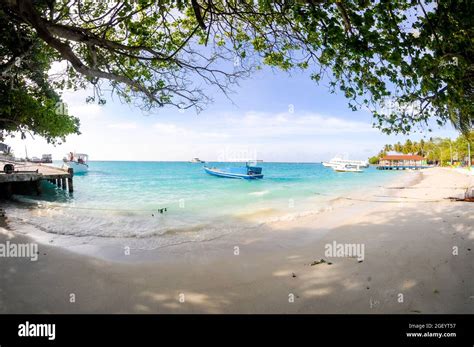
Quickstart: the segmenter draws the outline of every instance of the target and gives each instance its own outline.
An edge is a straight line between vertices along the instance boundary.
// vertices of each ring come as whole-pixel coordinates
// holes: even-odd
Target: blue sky
[[[65,144],[53,147],[38,137],[22,141],[17,138],[10,141],[17,156],[24,156],[26,144],[29,156],[39,156],[43,153],[52,153],[55,159],[61,159],[67,151],[87,152],[92,160],[188,160],[195,156],[207,161],[243,160],[256,157],[265,161],[316,162],[329,159],[337,154],[344,154],[355,159],[364,159],[377,153],[385,143],[403,142],[408,137],[397,135],[388,136],[371,127],[372,117],[367,111],[354,112],[349,109],[345,97],[341,94],[330,94],[323,81],[319,86],[309,78],[309,72],[298,72],[288,73],[265,68],[233,88],[232,102],[212,88],[207,90],[215,101],[198,115],[192,109],[181,112],[172,108],[157,109],[148,115],[130,105],[123,104],[109,97],[105,106],[86,104],[87,91],[66,92],[64,96],[69,112],[81,119],[81,135],[69,136]],[[409,138],[417,140],[425,136],[457,136],[449,126],[443,129],[435,128],[432,133],[414,134]]]

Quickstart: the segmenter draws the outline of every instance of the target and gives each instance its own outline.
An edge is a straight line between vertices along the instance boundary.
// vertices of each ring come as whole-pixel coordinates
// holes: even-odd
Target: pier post
[[[63,178],[61,178],[62,183],[61,186],[62,184],[62,189],[65,190],[66,188],[66,179],[64,176]]]
[[[62,180],[63,179],[59,178],[57,180],[57,185],[60,189],[62,185]]]
[[[39,179],[35,181],[31,181],[31,186],[32,184],[33,191],[35,191],[38,196],[41,195],[41,182]]]
[[[68,180],[68,185],[69,193],[72,193],[73,191],[73,175],[74,171],[73,168],[68,168],[68,170],[69,176],[67,180]]]
[[[11,198],[11,197],[13,194],[13,184],[10,182],[9,182],[5,184],[5,193],[7,198]]]

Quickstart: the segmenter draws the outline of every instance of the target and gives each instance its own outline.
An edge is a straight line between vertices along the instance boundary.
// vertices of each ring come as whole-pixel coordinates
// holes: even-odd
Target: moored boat
[[[88,156],[87,154],[79,153],[74,153],[70,152],[67,156],[68,157],[63,158],[65,168],[72,168],[74,173],[74,174],[79,173],[83,173],[87,172],[89,168],[88,163]]]
[[[52,155],[50,154],[43,154],[41,160],[42,163],[52,163]]]
[[[35,156],[31,158],[26,158],[26,161],[28,161],[32,163],[38,163],[36,164],[47,163],[52,163],[52,155],[50,154],[43,154],[41,158],[35,157]]]
[[[334,167],[344,165],[358,166],[364,168],[370,167],[367,161],[355,160],[345,159],[341,157],[336,156],[329,161],[327,162],[322,162],[322,165],[326,167]]]
[[[334,171],[339,172],[353,172],[360,173],[364,171],[362,170],[361,170],[359,165],[352,165],[346,164],[342,164],[340,165],[334,166],[332,167]]]
[[[242,179],[263,179],[262,168],[258,166],[256,166],[256,162],[247,162],[244,167],[233,167],[222,169],[214,167],[209,167],[205,166],[204,168],[205,172],[211,175],[221,177],[227,178]]]
[[[204,163],[206,162],[202,160],[196,157],[196,158],[191,159],[190,162],[191,163]]]
[[[29,162],[34,163],[41,163],[41,159],[35,156],[31,157],[33,158],[29,158]]]

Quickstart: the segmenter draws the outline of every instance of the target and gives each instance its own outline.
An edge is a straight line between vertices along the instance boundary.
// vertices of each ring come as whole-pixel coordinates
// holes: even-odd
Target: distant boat
[[[41,163],[41,159],[40,158],[33,156],[35,157],[30,158],[29,161],[33,163]]]
[[[190,160],[190,163],[205,163],[205,161],[203,161],[198,158],[192,158],[194,159]]]
[[[362,170],[361,170],[359,165],[352,165],[346,164],[342,164],[340,165],[334,166],[332,167],[334,171],[339,172],[353,172],[360,173],[364,171]]]
[[[43,154],[41,160],[42,163],[52,163],[52,155],[50,154]]]
[[[33,157],[28,160],[33,163],[52,163],[52,155],[50,154],[44,154],[43,153],[42,158],[34,157]]]
[[[79,173],[83,173],[87,172],[89,167],[87,163],[88,163],[88,156],[87,154],[79,153],[74,153],[74,155],[71,151],[67,156],[68,157],[63,158],[65,168],[72,168],[74,174]]]
[[[353,160],[345,159],[344,159],[340,157],[334,157],[328,162],[322,162],[322,165],[326,167],[333,167],[343,165],[347,165],[358,166],[364,168],[370,167],[368,161]]]
[[[216,168],[214,167],[210,168],[205,166],[204,169],[208,174],[215,176],[227,178],[242,179],[263,179],[262,168],[257,166],[255,161],[253,162],[247,162],[245,166],[241,167],[234,167],[223,169]]]

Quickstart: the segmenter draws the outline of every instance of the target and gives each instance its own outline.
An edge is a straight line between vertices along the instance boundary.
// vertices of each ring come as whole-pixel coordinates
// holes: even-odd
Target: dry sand
[[[417,172],[409,172],[390,186],[338,201],[328,211],[291,220],[274,222],[242,234],[230,235],[207,242],[193,243],[124,255],[122,249],[112,250],[106,248],[88,249],[97,256],[86,255],[50,245],[39,245],[39,261],[33,262],[26,258],[0,258],[0,313],[419,313],[474,313],[474,203],[449,201],[446,197],[462,197],[466,186],[474,186],[474,177],[448,169],[435,168]],[[353,257],[329,257],[325,255],[325,245],[334,243],[363,244],[365,253],[362,263]],[[33,242],[30,238],[8,228],[8,224],[0,230],[0,242]],[[113,254],[115,260],[103,260],[104,253]],[[327,262],[316,265],[309,265],[322,258]]]

